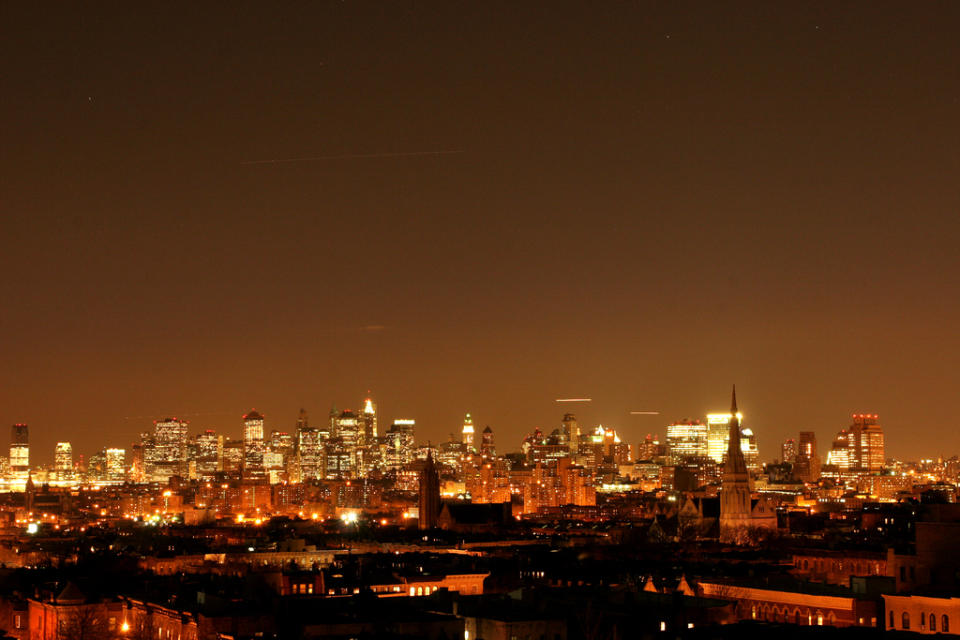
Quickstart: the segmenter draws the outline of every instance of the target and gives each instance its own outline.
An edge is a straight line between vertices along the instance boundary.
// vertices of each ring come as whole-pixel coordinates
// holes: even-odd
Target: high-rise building
[[[222,470],[223,448],[223,435],[217,435],[214,430],[205,430],[203,433],[196,436],[196,468],[198,476],[202,478],[210,478]]]
[[[493,431],[488,424],[483,431],[481,437],[481,443],[480,452],[482,457],[487,458],[494,458],[496,454]]]
[[[684,421],[668,425],[666,439],[672,457],[679,462],[684,462],[690,458],[700,458],[708,455],[708,433],[707,426],[699,421]]]
[[[795,463],[798,451],[797,446],[797,442],[793,438],[788,438],[781,446],[781,462],[793,464]]]
[[[794,475],[803,482],[816,482],[820,476],[820,466],[821,462],[817,450],[816,434],[811,431],[803,431],[799,433],[799,440],[794,471]]]
[[[11,431],[10,460],[9,459],[10,470],[13,475],[19,477],[27,477],[29,470],[29,430],[28,425],[19,423],[12,426]]]
[[[109,448],[104,451],[105,457],[105,479],[112,481],[122,481],[126,479],[125,456],[125,450],[120,448]]]
[[[849,431],[849,440],[851,452],[850,461],[850,468],[859,472],[873,473],[882,471],[885,463],[884,435],[876,414],[852,414],[853,423]]]
[[[851,468],[851,447],[849,434],[846,429],[842,429],[833,440],[831,448],[827,456],[827,464],[835,468],[841,472],[848,472]]]
[[[437,528],[441,507],[439,474],[433,460],[432,452],[428,454],[425,464],[419,475],[419,528],[424,530]]]
[[[385,437],[385,458],[384,463],[387,469],[398,470],[413,460],[415,420],[411,419],[395,419]]]
[[[731,417],[730,413],[714,413],[707,415],[707,454],[718,463],[723,463],[728,446],[729,430],[729,425]],[[739,420],[742,420],[742,414],[735,417]]]
[[[464,420],[462,428],[462,435],[461,440],[464,453],[469,454],[475,452],[474,441],[474,436],[475,434],[473,420],[470,414],[467,413]]]
[[[308,426],[304,423],[298,430],[297,453],[299,461],[300,480],[306,482],[312,480],[326,478],[324,442],[321,438],[319,431]]]
[[[574,414],[569,413],[565,414],[561,423],[561,433],[565,436],[567,444],[571,452],[576,453],[579,449],[580,439],[581,435],[579,425]]]
[[[68,442],[58,442],[55,448],[54,467],[58,480],[71,480],[73,477],[73,466],[72,445]]]
[[[243,432],[243,477],[250,479],[260,479],[265,477],[264,458],[265,449],[264,436],[264,416],[254,409],[243,416],[244,427]]]
[[[150,458],[147,463],[149,479],[156,482],[165,482],[172,476],[186,477],[187,471],[187,461],[188,421],[173,418],[169,418],[162,420],[154,421],[154,433],[150,445],[152,449]]]
[[[361,415],[361,428],[358,437],[358,444],[365,446],[373,444],[378,436],[377,410],[376,405],[369,396],[364,400],[363,409]]]

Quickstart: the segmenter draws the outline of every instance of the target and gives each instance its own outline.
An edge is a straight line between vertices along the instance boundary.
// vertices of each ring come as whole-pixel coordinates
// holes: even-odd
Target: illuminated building
[[[378,428],[376,404],[368,396],[364,401],[364,407],[361,416],[362,427],[358,436],[359,444],[366,446],[374,443],[378,436]]]
[[[11,474],[17,477],[26,477],[29,471],[29,429],[27,424],[14,424],[11,429],[11,439],[9,465]]]
[[[707,454],[718,463],[723,463],[725,458],[728,446],[729,430],[729,423],[732,416],[728,413],[715,413],[707,415]],[[742,415],[738,415],[738,420],[742,420]]]
[[[214,476],[217,472],[222,471],[223,463],[223,436],[218,436],[214,430],[205,430],[204,433],[197,435],[195,439],[196,445],[196,465],[197,475],[202,478],[209,478]]]
[[[397,470],[413,460],[413,456],[415,425],[415,419],[395,419],[385,437],[386,446],[384,463],[387,469]]]
[[[231,440],[224,442],[223,451],[223,458],[222,469],[225,474],[229,476],[235,476],[240,474],[243,466],[244,446],[243,440]]]
[[[297,454],[299,461],[299,472],[301,481],[306,481],[326,478],[326,468],[325,447],[318,430],[311,428],[304,423],[298,430]]]
[[[820,477],[820,460],[817,450],[816,434],[811,431],[804,431],[799,433],[799,441],[794,469],[794,475],[803,482],[814,482]]]
[[[355,413],[350,410],[345,410],[339,414],[335,420],[335,427],[333,437],[339,439],[345,449],[352,453],[359,442],[359,434],[360,428],[359,421]]]
[[[708,446],[708,455],[716,461],[721,463],[725,461],[729,447],[729,441],[730,435],[728,426],[732,416],[728,413],[715,413],[707,415]],[[740,438],[741,447],[749,473],[755,474],[760,471],[760,462],[756,436],[751,429],[741,427]],[[739,413],[735,417],[742,426],[743,414]]]
[[[72,445],[68,442],[58,442],[55,447],[54,466],[58,479],[63,480],[68,480],[73,478],[73,466]]]
[[[797,443],[793,438],[789,438],[781,445],[781,461],[785,463],[794,463],[796,460],[798,450]]]
[[[264,460],[265,447],[264,438],[264,417],[254,409],[243,416],[244,425],[243,432],[243,477],[253,479],[259,479],[265,477]]]
[[[873,473],[882,471],[885,463],[884,436],[882,429],[878,422],[878,414],[853,414],[853,423],[849,431],[849,440],[851,452],[850,461],[850,468],[862,472]]]
[[[685,421],[667,425],[666,438],[671,456],[678,462],[683,462],[690,458],[700,458],[708,455],[708,433],[707,426],[699,421]]]
[[[283,454],[275,451],[265,451],[263,458],[264,473],[272,485],[280,482],[286,471],[285,461]]]
[[[347,448],[341,438],[333,438],[327,442],[325,450],[326,466],[326,479],[348,478],[352,476],[354,471],[355,452],[354,448]]]
[[[850,450],[850,440],[849,435],[846,429],[842,429],[833,440],[832,446],[827,456],[827,465],[834,467],[841,472],[847,472],[851,469]]]
[[[109,448],[104,451],[105,459],[105,479],[112,481],[123,481],[126,476],[126,472],[125,465],[126,461],[125,457],[126,453],[124,449],[116,448]]]
[[[439,475],[432,456],[429,452],[425,464],[419,475],[419,528],[425,530],[436,528],[441,508]]]
[[[187,435],[188,425],[187,421],[171,418],[158,421],[154,421],[154,432],[149,444],[151,448],[147,467],[148,479],[157,482],[166,482],[170,476],[178,476],[185,477],[187,472]]]
[[[471,415],[467,413],[464,420],[462,428],[462,435],[461,440],[463,447],[463,451],[466,453],[472,453],[474,450],[474,434],[475,436],[473,421]]]
[[[637,447],[637,452],[636,459],[639,461],[649,461],[660,455],[661,446],[658,439],[650,434],[647,434],[644,440]]]
[[[574,414],[569,413],[565,414],[561,423],[561,431],[571,452],[575,453],[579,450],[580,436],[580,430],[579,425]]]
[[[488,424],[482,433],[480,452],[484,458],[491,458],[496,456],[493,431]]]

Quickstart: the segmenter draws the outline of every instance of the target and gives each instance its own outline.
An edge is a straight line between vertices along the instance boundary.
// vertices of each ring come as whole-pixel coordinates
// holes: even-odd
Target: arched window
[[[889,628],[891,629],[895,629],[895,615],[892,609],[889,613]]]
[[[798,626],[802,625],[802,620],[801,615],[799,609],[797,609],[794,613],[795,624]]]
[[[919,622],[921,631],[922,630],[924,630],[926,626],[926,615],[921,613],[919,617],[920,617],[920,621]]]
[[[941,616],[941,630],[944,634],[950,632],[949,617],[945,614]]]
[[[417,594],[418,596],[422,596],[423,594],[423,589],[422,587],[418,587],[417,590]]]
[[[908,612],[903,612],[902,617],[902,629],[906,630],[910,629],[910,618]]]
[[[937,627],[935,614],[931,613],[929,615],[929,629],[931,632],[935,632]]]

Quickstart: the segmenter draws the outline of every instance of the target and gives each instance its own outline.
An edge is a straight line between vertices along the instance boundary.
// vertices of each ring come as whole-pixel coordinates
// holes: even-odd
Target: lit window
[[[666,631],[666,623],[665,621],[661,621],[660,624],[660,630],[661,632]]]

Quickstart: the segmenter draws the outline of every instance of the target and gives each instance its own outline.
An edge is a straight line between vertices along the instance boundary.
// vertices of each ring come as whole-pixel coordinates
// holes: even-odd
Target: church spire
[[[736,387],[733,383],[732,394],[732,398],[731,413],[735,416],[738,412],[736,397]]]

